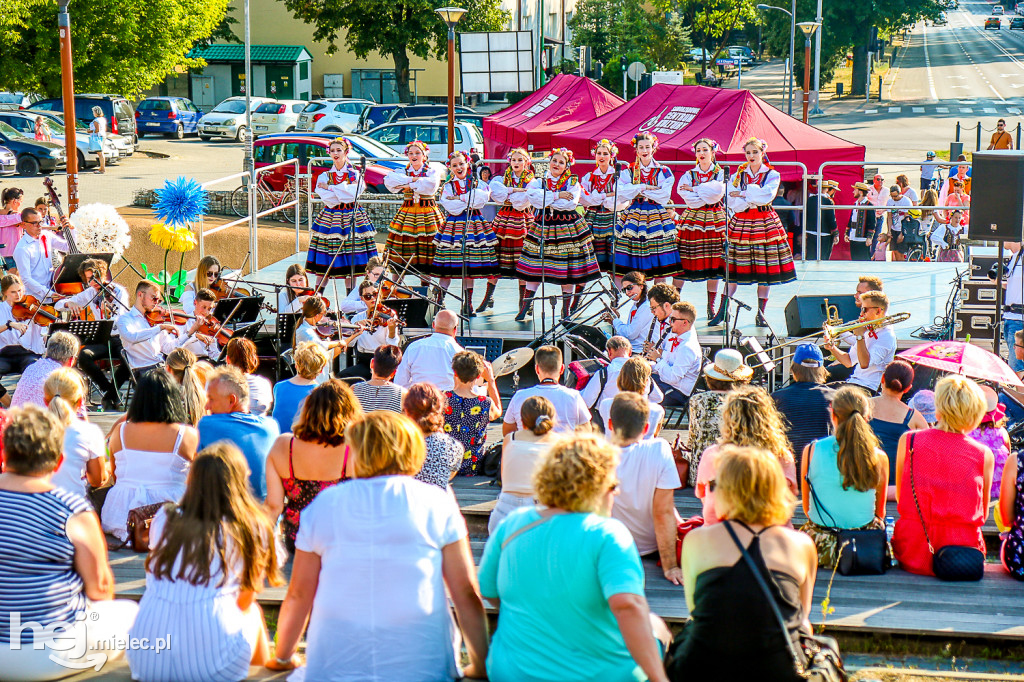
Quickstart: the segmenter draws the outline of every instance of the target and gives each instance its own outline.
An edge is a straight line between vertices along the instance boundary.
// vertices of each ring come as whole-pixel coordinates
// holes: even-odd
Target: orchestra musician
[[[680,301],[679,292],[675,287],[667,283],[659,283],[651,287],[648,294],[649,308],[653,319],[647,330],[643,346],[644,351],[651,349],[661,349],[667,336],[671,331],[671,316],[672,306]]]
[[[29,349],[23,342],[26,336],[33,340],[37,333],[28,334],[30,325],[26,322],[18,322],[13,315],[13,305],[23,298],[24,290],[21,280],[15,275],[6,275],[0,279],[0,291],[3,299],[0,303],[0,376],[22,373],[39,358],[41,354]],[[0,385],[0,405],[10,407],[11,395]],[[38,336],[40,345],[42,341],[42,331],[39,327]],[[33,328],[39,326],[32,323]]]
[[[183,311],[188,315],[193,315],[195,310],[195,300],[197,292],[203,288],[211,288],[222,275],[222,267],[220,261],[215,256],[209,255],[202,258],[197,265],[195,281],[188,284],[178,300]]]
[[[211,315],[218,299],[215,293],[207,288],[202,288],[195,294],[194,309],[195,319],[188,325],[184,335],[178,346],[190,350],[200,359],[205,358],[215,360],[219,358],[221,353],[220,345],[215,334],[211,336],[198,331]]]
[[[377,301],[378,289],[376,285],[368,281],[363,281],[358,288],[361,299],[365,305],[364,310],[350,318],[353,324],[363,324],[367,328],[363,331],[354,333],[345,340],[346,347],[355,343],[356,353],[356,362],[340,373],[339,377],[360,377],[367,381],[372,378],[370,362],[376,349],[383,345],[400,345],[400,337],[397,329],[398,319],[392,316],[384,325],[377,327],[371,326],[375,318],[374,309]]]
[[[341,302],[339,306],[340,311],[345,314],[358,313],[364,309],[364,305],[359,294],[359,287],[355,286]],[[366,267],[364,280],[372,283],[378,285],[385,272],[384,265],[384,260],[379,256],[370,257]],[[387,275],[388,279],[394,279],[394,273],[389,269]]]
[[[860,276],[854,294],[854,302],[858,309],[862,308],[861,296],[870,291],[883,291],[885,287],[880,277],[869,275]],[[833,361],[827,367],[827,382],[831,384],[848,380],[852,374],[854,368],[845,366],[837,361]],[[839,340],[852,346],[856,344],[855,336],[848,332],[840,335]]]
[[[703,364],[703,354],[693,325],[696,318],[696,307],[688,302],[677,302],[672,305],[670,317],[671,333],[660,348],[649,348],[646,353],[646,357],[652,364],[652,379],[665,395],[661,405],[668,406],[686,407]]]
[[[855,368],[847,383],[864,387],[870,394],[877,395],[885,367],[894,359],[897,342],[892,326],[875,328],[861,328],[851,333],[854,338],[849,352],[843,352],[836,347],[837,339],[826,338],[822,348],[831,351],[841,365]],[[880,320],[886,316],[889,304],[889,298],[881,291],[868,291],[860,296],[861,308],[860,321]],[[851,356],[856,352],[856,360]]]
[[[279,289],[277,297],[277,314],[296,313],[301,312],[303,304],[308,297],[311,290],[305,268],[302,264],[294,263],[287,268],[285,281],[288,286]]]
[[[347,345],[342,341],[338,341],[336,333],[330,338],[325,338],[317,329],[326,316],[326,307],[321,297],[309,296],[302,305],[302,321],[295,329],[293,341],[293,348],[303,342],[312,342],[320,346],[326,351],[329,358],[336,358]],[[325,373],[328,377],[332,363],[331,362],[325,368]]]
[[[611,324],[615,334],[624,337],[630,341],[634,353],[642,353],[644,342],[654,335],[653,328],[657,321],[654,317],[648,302],[648,289],[645,275],[638,271],[632,271],[623,275],[621,290],[631,303],[623,319],[613,316],[610,312],[603,314],[603,320]]]
[[[128,311],[118,316],[115,322],[123,347],[124,353],[133,371],[139,376],[163,365],[166,353],[177,346],[180,329],[170,322],[151,324],[146,316],[160,306],[162,291],[161,287],[147,280],[141,280],[136,287],[134,304]]]
[[[56,298],[51,290],[54,272],[53,257],[54,250],[67,251],[68,243],[59,233],[49,230],[44,231],[40,214],[33,208],[27,208],[21,211],[21,225],[23,233],[14,250],[14,259],[27,294],[34,296],[42,303],[46,299],[52,300]],[[67,228],[71,228],[70,222],[64,217],[62,225]]]

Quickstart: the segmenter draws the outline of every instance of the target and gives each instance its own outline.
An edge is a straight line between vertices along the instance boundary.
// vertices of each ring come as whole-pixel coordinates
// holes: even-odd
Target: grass
[[[883,79],[889,73],[891,65],[895,60],[899,50],[903,48],[904,42],[898,37],[894,37],[889,45],[884,50],[888,58],[883,60],[873,60],[871,75],[869,82],[870,97],[878,99],[879,95],[879,76]],[[838,68],[834,72],[832,80],[822,87],[822,98],[836,98],[837,83],[843,83],[843,98],[851,98],[853,69],[851,61],[847,61],[845,65]],[[864,96],[858,95],[857,100]]]

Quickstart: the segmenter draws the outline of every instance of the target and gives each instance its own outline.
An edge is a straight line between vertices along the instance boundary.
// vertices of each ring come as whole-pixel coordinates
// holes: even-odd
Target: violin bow
[[[231,281],[233,282],[230,290],[227,295],[229,298],[233,296],[236,289],[240,278],[236,277]],[[242,265],[239,270],[239,272],[243,271],[246,266],[251,258],[252,252],[250,249]],[[222,279],[218,274],[218,280]]]

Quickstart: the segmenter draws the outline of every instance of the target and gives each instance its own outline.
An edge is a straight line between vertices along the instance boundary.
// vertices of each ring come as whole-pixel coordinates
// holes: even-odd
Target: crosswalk
[[[878,103],[865,105],[859,109],[860,113],[867,115],[898,115],[953,116],[966,115],[989,116],[1020,116],[1024,110],[1024,104],[1019,105],[1001,102],[943,102],[941,103],[930,103],[910,104],[904,103],[894,104]]]

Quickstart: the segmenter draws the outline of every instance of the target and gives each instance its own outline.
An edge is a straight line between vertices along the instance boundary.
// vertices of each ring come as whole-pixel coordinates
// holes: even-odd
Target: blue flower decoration
[[[175,181],[167,180],[163,188],[156,191],[158,201],[153,205],[158,221],[174,226],[180,226],[195,222],[206,212],[208,204],[207,193],[196,180],[179,176]]]

